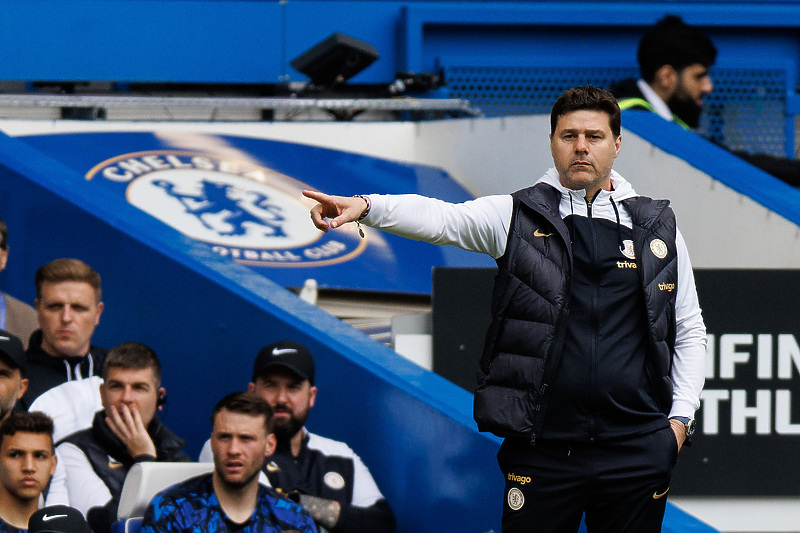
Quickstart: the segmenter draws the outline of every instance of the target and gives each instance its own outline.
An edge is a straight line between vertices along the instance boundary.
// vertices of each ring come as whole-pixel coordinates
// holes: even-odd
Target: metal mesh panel
[[[785,107],[786,73],[779,69],[712,69],[715,91],[706,98],[706,111],[701,121],[699,132],[712,140],[723,143],[731,148],[757,153],[785,155]],[[466,99],[489,116],[500,116],[530,114],[548,114],[556,98],[567,88],[582,85],[605,87],[624,78],[638,77],[638,68],[587,68],[450,66],[445,68],[445,75],[452,97]]]
[[[584,85],[591,85],[605,87],[617,80],[638,75],[638,68],[566,68],[550,67],[546,68],[526,67],[469,67],[455,66],[445,68],[445,78],[452,96],[468,100],[474,105],[482,109],[487,116],[497,116],[531,114],[549,114],[552,104],[563,91],[570,87]]]
[[[715,91],[706,97],[706,111],[701,122],[701,130],[704,135],[733,149],[744,150],[753,153],[768,153],[776,155],[785,155],[786,129],[785,112],[786,72],[778,69],[713,69],[712,76],[715,87]]]

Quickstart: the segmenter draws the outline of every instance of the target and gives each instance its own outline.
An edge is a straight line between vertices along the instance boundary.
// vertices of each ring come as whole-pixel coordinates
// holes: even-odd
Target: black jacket
[[[355,456],[344,452],[342,448],[326,449],[323,445],[333,441],[318,438],[318,445],[313,448],[309,446],[309,435],[305,435],[298,457],[293,457],[289,444],[279,444],[275,452],[265,460],[263,470],[274,489],[293,498],[302,494],[306,494],[339,502],[341,509],[338,521],[330,533],[393,533],[396,529],[395,517],[387,501],[381,498],[368,507],[358,507],[353,504],[354,489],[356,489],[355,468]]]
[[[61,442],[68,442],[79,448],[86,456],[94,472],[107,486],[113,498],[105,506],[91,508],[87,514],[87,519],[95,533],[102,533],[110,531],[111,525],[116,519],[119,500],[124,482],[128,472],[134,463],[146,461],[175,462],[190,462],[191,458],[181,450],[186,442],[164,425],[156,415],[146,428],[156,448],[157,457],[147,456],[131,457],[125,446],[113,433],[105,420],[105,412],[101,411],[95,414],[92,427],[75,433],[64,438]],[[110,458],[119,464],[111,467]]]
[[[667,201],[635,196],[622,202],[634,221],[632,230],[605,220],[562,220],[559,211],[561,192],[544,183],[513,193],[514,207],[505,254],[499,259],[492,304],[492,318],[479,371],[474,410],[479,429],[505,437],[528,438],[532,444],[545,429],[544,438],[606,438],[654,430],[667,425],[666,418],[672,403],[671,363],[675,337],[675,299],[677,282],[676,221]],[[625,291],[615,303],[593,301],[592,289],[603,282]],[[618,247],[625,236],[632,240],[636,252],[634,260],[627,260]],[[666,256],[657,259],[650,251],[650,243],[657,239],[666,243]],[[616,329],[601,335],[599,325],[611,320],[626,330],[619,335]],[[577,380],[590,380],[596,370],[612,381],[591,382],[591,392]],[[595,317],[587,306],[603,306],[604,312]],[[614,396],[621,387],[625,393],[622,400]]]
[[[85,356],[61,358],[52,356],[45,352],[41,347],[42,335],[39,329],[31,335],[29,348],[26,353],[26,374],[29,379],[29,386],[19,403],[26,412],[36,398],[46,391],[68,381],[100,374],[102,365],[107,353],[105,349],[92,345]]]

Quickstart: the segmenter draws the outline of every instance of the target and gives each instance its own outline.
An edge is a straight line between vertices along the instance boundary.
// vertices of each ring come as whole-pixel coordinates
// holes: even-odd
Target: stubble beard
[[[582,168],[581,170],[575,171],[571,165],[564,174],[565,177],[561,177],[561,184],[571,190],[583,190],[588,188],[592,188],[596,186],[601,188],[606,179],[610,179],[610,168],[606,178],[601,178],[599,170],[593,165],[589,168]]]
[[[224,474],[220,473],[219,478],[220,480],[227,489],[233,491],[237,491],[247,486],[253,482],[259,475],[261,469],[257,469],[252,473],[245,479],[241,481],[234,481],[227,478]]]
[[[15,392],[14,397],[8,402],[4,404],[0,404],[0,422],[4,421],[7,417],[13,410],[16,404],[16,398],[17,392]]]

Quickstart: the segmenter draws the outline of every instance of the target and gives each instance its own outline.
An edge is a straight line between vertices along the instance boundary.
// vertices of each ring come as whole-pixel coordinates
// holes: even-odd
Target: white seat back
[[[192,477],[211,472],[214,467],[213,463],[165,462],[141,462],[133,465],[127,475],[121,493],[118,511],[118,519],[123,520],[134,517],[142,517],[151,499],[159,492],[170,486]]]

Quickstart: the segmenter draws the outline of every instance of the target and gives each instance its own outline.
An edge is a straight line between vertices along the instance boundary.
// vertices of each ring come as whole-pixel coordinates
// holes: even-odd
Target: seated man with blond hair
[[[27,363],[30,385],[21,402],[25,409],[29,409],[34,400],[45,391],[68,381],[78,380],[99,374],[107,350],[92,345],[91,340],[104,308],[102,300],[101,281],[99,274],[87,264],[77,259],[57,259],[39,268],[35,274],[36,294],[35,304],[40,330],[32,335],[27,354]]]

